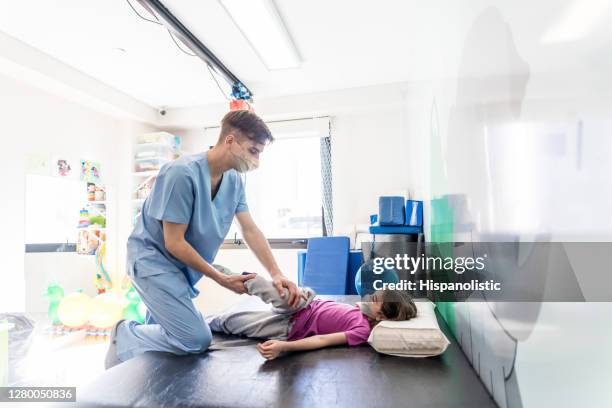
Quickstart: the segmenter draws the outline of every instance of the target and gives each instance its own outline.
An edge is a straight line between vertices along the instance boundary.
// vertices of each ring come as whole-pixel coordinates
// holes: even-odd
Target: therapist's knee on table
[[[193,327],[193,330],[186,334],[182,336],[182,338],[177,339],[180,343],[184,352],[188,353],[198,353],[207,350],[211,343],[212,339],[212,334],[208,324],[204,323],[204,324]]]

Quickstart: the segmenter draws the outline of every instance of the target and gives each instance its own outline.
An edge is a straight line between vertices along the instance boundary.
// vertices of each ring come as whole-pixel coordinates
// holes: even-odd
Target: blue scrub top
[[[211,176],[206,152],[182,157],[164,165],[160,170],[151,193],[144,203],[141,214],[138,218],[134,229],[128,240],[127,247],[127,267],[129,276],[142,277],[166,273],[184,273],[189,283],[190,297],[195,297],[200,292],[194,287],[203,274],[188,267],[169,253],[164,244],[162,221],[184,224],[189,224],[184,238],[207,262],[212,263],[229,230],[235,214],[239,212],[248,211],[243,183],[238,173],[233,169],[225,172],[215,197],[211,198]]]

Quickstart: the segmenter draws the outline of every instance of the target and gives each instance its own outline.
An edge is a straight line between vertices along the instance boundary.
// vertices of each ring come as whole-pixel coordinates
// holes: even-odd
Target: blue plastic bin
[[[421,227],[423,224],[423,202],[415,200],[407,200],[405,210],[405,225],[410,226],[417,227]]]
[[[399,196],[381,196],[379,199],[379,206],[378,223],[382,226],[395,226],[404,225],[405,219],[405,205],[404,198]]]

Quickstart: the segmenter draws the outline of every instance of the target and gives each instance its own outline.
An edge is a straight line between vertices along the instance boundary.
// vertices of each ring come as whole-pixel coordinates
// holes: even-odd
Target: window
[[[328,154],[322,154],[329,149],[328,123],[326,118],[323,130],[296,133],[274,129],[274,124],[269,124],[275,137],[275,142],[267,147],[260,157],[260,166],[258,170],[242,175],[246,188],[247,201],[251,215],[264,234],[273,244],[280,241],[294,241],[322,235],[330,229],[323,227],[323,208],[332,208],[324,205],[327,197],[331,203],[331,179],[327,184],[322,181],[331,172],[323,170],[330,165]],[[235,220],[226,239],[230,242],[243,238]]]
[[[25,239],[27,244],[72,243],[76,242],[79,213],[86,199],[86,183],[78,180],[47,176],[35,175],[26,175],[25,210],[26,215],[25,226]]]

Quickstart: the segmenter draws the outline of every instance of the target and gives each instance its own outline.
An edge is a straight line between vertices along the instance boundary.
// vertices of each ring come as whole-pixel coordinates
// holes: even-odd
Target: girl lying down
[[[320,349],[329,346],[344,345],[355,346],[366,343],[372,329],[380,320],[408,320],[416,316],[417,308],[408,294],[399,291],[383,290],[375,292],[367,302],[361,302],[356,305],[349,305],[327,300],[314,299],[315,293],[311,288],[302,288],[302,298],[299,306],[293,310],[287,303],[288,295],[287,288],[283,299],[271,282],[257,275],[244,283],[249,295],[260,297],[266,303],[271,304],[271,309],[266,311],[239,311],[210,316],[206,319],[212,331],[258,338],[265,338],[269,340],[257,345],[257,349],[264,358],[271,360],[279,356],[283,352]],[[231,273],[226,268],[218,266],[224,273]]]

